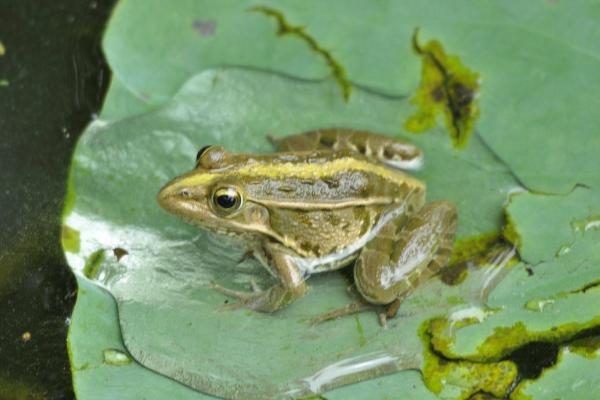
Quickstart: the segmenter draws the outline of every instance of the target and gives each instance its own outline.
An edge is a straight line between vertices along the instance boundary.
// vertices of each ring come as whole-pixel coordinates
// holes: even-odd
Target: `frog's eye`
[[[202,147],[198,152],[196,156],[196,162],[198,162],[202,156],[212,145],[209,145]]]
[[[212,197],[213,206],[216,211],[223,213],[230,214],[236,211],[241,208],[242,202],[242,197],[240,193],[234,188],[230,187],[223,187],[225,188],[220,188],[215,191]]]

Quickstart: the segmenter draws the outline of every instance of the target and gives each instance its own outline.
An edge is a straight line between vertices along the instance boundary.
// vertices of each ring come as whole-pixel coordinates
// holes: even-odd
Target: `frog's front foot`
[[[261,295],[262,291],[258,286],[254,280],[251,280],[252,292],[242,291],[233,290],[214,283],[211,284],[211,288],[229,297],[235,298],[239,300],[238,302],[229,303],[229,302],[219,307],[220,310],[234,310],[242,308],[247,308],[250,303],[254,300]]]

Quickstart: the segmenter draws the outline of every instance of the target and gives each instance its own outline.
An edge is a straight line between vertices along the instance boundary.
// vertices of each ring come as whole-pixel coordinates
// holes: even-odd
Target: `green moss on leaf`
[[[431,128],[435,125],[438,115],[444,115],[445,123],[453,143],[457,147],[464,147],[473,131],[474,123],[479,116],[480,112],[476,98],[479,90],[479,74],[467,68],[457,56],[447,54],[439,41],[431,40],[422,46],[418,41],[418,29],[413,36],[413,47],[415,51],[421,58],[422,63],[420,84],[411,102],[418,107],[418,111],[405,121],[405,128],[413,132],[422,132]]]
[[[469,399],[478,392],[484,392],[489,393],[496,397],[501,398],[506,395],[517,376],[517,367],[512,361],[503,361],[487,363],[481,363],[464,360],[449,360],[434,351],[431,345],[431,337],[428,331],[429,321],[423,325],[421,336],[424,343],[424,363],[422,371],[424,381],[429,389],[438,395],[445,398],[449,395],[457,399]],[[444,391],[452,391],[452,393],[443,394]]]
[[[101,265],[105,258],[105,253],[104,249],[100,249],[95,251],[87,258],[83,269],[83,273],[85,277],[92,280],[98,277]]]

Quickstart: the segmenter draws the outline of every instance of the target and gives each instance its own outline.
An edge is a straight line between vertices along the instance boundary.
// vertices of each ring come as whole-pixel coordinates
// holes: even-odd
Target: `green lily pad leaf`
[[[115,75],[111,79],[110,85],[105,98],[101,114],[101,117],[106,120],[116,120],[128,117],[129,116],[138,115],[149,111],[156,106],[149,102],[145,99],[135,95],[135,92],[129,90]]]
[[[67,253],[71,266],[81,274],[90,255],[103,248],[105,257],[94,277],[116,297],[124,341],[131,355],[145,366],[202,391],[230,398],[261,398],[279,395],[302,396],[387,373],[421,366],[424,353],[418,330],[424,321],[458,306],[450,299],[478,297],[484,269],[473,271],[461,285],[449,287],[437,279],[427,283],[402,304],[401,317],[390,322],[388,329],[381,329],[374,313],[344,318],[314,327],[307,321],[319,314],[344,305],[351,301],[346,291],[347,281],[341,273],[326,273],[309,278],[310,292],[302,299],[275,314],[219,310],[227,299],[209,287],[212,281],[235,289],[247,289],[253,279],[263,288],[272,283],[272,278],[254,261],[239,262],[243,251],[222,238],[200,231],[164,213],[155,202],[156,192],[167,180],[192,168],[196,150],[206,144],[220,143],[232,151],[271,151],[264,136],[268,133],[285,135],[325,127],[345,127],[401,135],[401,123],[412,109],[407,99],[394,99],[356,89],[347,103],[340,95],[336,81],[307,82],[255,71],[224,69],[204,72],[190,79],[166,106],[141,116],[110,122],[99,120],[90,126],[77,145],[72,172],[74,204],[65,222],[80,233],[80,254]],[[413,139],[426,155],[425,167],[414,174],[428,183],[429,199],[449,199],[458,205],[460,217],[458,237],[464,239],[489,233],[499,234],[503,203],[516,184],[511,174],[476,137],[465,151],[456,151],[439,130]],[[114,248],[128,252],[120,260]]]
[[[104,39],[105,52],[117,78],[136,98],[143,99],[150,105],[158,105],[168,100],[189,77],[206,68],[225,65],[245,66],[274,71],[301,78],[320,79],[331,75],[332,71],[322,52],[315,51],[305,39],[296,35],[278,35],[278,22],[267,15],[249,11],[254,6],[268,7],[283,16],[288,26],[299,27],[344,70],[348,82],[391,95],[413,96],[419,85],[419,57],[412,51],[411,38],[415,28],[420,28],[422,42],[436,40],[481,77],[480,117],[476,126],[485,142],[509,165],[525,186],[535,191],[550,193],[566,193],[578,183],[592,186],[600,181],[600,171],[595,161],[600,143],[600,135],[589,134],[600,122],[600,116],[593,112],[600,86],[600,77],[597,73],[600,36],[596,29],[597,15],[593,2],[529,1],[478,2],[470,0],[425,2],[381,0],[376,7],[361,1],[306,1],[302,2],[275,0],[227,2],[185,0],[168,5],[158,0],[139,1],[123,0],[115,10]]]
[[[577,237],[582,235],[591,230],[600,228],[600,191],[579,187],[569,194],[564,196],[540,195],[528,193],[522,193],[512,196],[506,209],[508,220],[511,221],[510,228],[522,259],[532,264],[536,264],[542,261],[552,259],[570,251]],[[600,244],[596,249],[600,252]]]
[[[173,399],[190,400],[213,399],[182,384],[153,372],[137,363],[131,361],[122,342],[115,302],[109,293],[78,275],[78,298],[73,313],[68,338],[68,346],[73,377],[73,388],[78,399],[94,400],[113,399],[132,399],[140,397],[140,388],[144,388],[144,399],[151,400]]]
[[[345,400],[349,399],[358,400],[385,399],[393,399],[401,396],[408,399],[429,400],[434,400],[440,398],[431,392],[423,385],[420,372],[413,370],[409,370],[398,373],[366,381],[359,384],[350,385],[327,392],[325,395],[325,400]]]
[[[511,398],[517,400],[542,399],[548,399],[552,398],[561,399],[594,399],[600,391],[600,383],[598,379],[600,372],[600,363],[597,354],[592,357],[585,357],[567,347],[561,350],[558,356],[557,362],[555,366],[543,372],[542,376],[536,380],[529,380],[525,381],[518,386],[512,394]]]
[[[68,339],[75,393],[78,399],[102,400],[107,398],[130,399],[140,398],[140,388],[144,388],[144,399],[149,400],[162,400],[168,398],[184,400],[193,400],[214,399],[214,397],[200,393],[186,386],[152,371],[135,362],[127,362],[122,365],[108,363],[98,355],[108,352],[114,354],[127,354],[120,334],[116,303],[109,293],[79,275],[77,279],[79,288],[77,302],[72,317]],[[363,399],[393,397],[398,393],[410,394],[412,398],[424,400],[437,398],[423,385],[420,372],[414,370],[410,370],[347,386],[326,393],[327,400],[344,399]],[[98,382],[109,382],[112,384],[103,386],[100,391]]]
[[[461,358],[476,361],[490,361],[499,360],[524,344],[535,341],[547,341],[559,343],[571,338],[582,330],[597,326],[600,322],[598,307],[600,300],[600,253],[597,248],[600,238],[600,231],[589,231],[582,237],[578,238],[572,246],[572,251],[534,266],[522,263],[513,267],[507,275],[491,293],[481,318],[475,319],[461,319],[443,318],[432,321],[429,329],[435,349],[450,358]]]

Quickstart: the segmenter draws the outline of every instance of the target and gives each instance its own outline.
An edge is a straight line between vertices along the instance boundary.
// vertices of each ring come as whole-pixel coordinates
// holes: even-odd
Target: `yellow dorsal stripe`
[[[250,163],[240,168],[232,169],[226,169],[218,171],[210,171],[206,173],[198,173],[183,179],[179,183],[184,186],[206,185],[217,180],[230,176],[235,176],[241,179],[245,177],[261,176],[270,178],[287,177],[294,177],[300,179],[317,179],[327,176],[332,176],[338,173],[349,171],[357,171],[374,174],[395,183],[399,185],[405,184],[412,188],[420,188],[424,186],[422,182],[398,170],[392,170],[387,167],[366,161],[349,158],[340,158],[324,163],[316,163],[312,164],[304,163]]]

